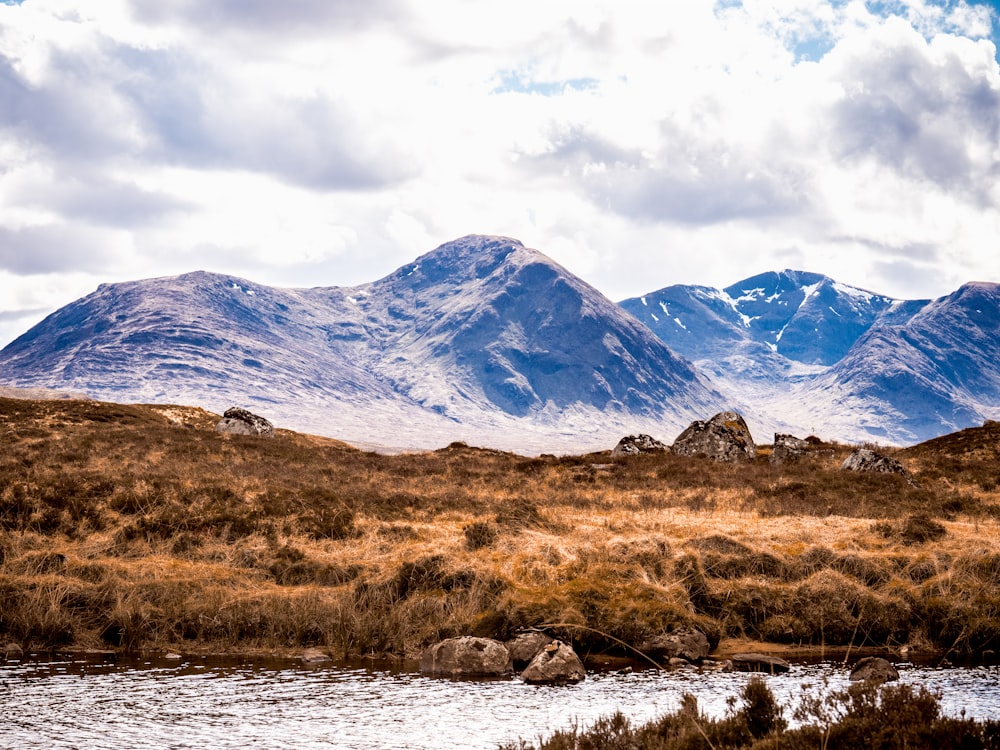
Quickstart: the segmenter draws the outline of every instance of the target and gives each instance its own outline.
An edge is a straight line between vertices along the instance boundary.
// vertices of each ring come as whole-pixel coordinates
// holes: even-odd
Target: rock
[[[479,677],[500,676],[508,673],[509,653],[505,645],[495,640],[469,636],[464,636],[445,640],[425,648],[420,660],[420,671],[426,674],[439,675]]]
[[[716,415],[707,422],[695,421],[676,438],[672,446],[672,452],[682,455],[705,455],[718,461],[752,460],[756,455],[756,448],[748,428],[743,418],[735,412],[727,411]]]
[[[792,435],[775,433],[774,438],[773,450],[769,459],[771,463],[776,464],[788,463],[797,461],[806,453],[811,444],[806,440],[798,438]]]
[[[541,684],[562,685],[579,683],[585,679],[585,670],[581,660],[570,646],[557,640],[551,643],[538,653],[521,675],[522,679],[528,684]]]
[[[525,669],[535,657],[547,646],[553,642],[553,638],[539,631],[533,631],[520,634],[506,643],[513,669],[519,671]]]
[[[304,664],[317,664],[329,661],[330,660],[329,656],[318,648],[308,648],[301,654],[300,659]]]
[[[661,634],[643,642],[637,649],[649,657],[663,661],[679,658],[689,662],[700,662],[709,655],[710,645],[707,637],[699,631],[691,629],[682,629],[669,634]]]
[[[11,642],[3,645],[2,653],[5,660],[20,660],[23,656],[23,650],[19,644]]]
[[[866,448],[858,448],[841,465],[841,470],[897,474],[904,477],[912,484],[913,480],[909,472],[895,459],[888,457]]]
[[[867,681],[880,683],[898,680],[900,675],[893,665],[884,658],[876,657],[865,657],[857,661],[850,674],[850,681]]]
[[[765,672],[773,674],[780,674],[789,671],[790,663],[781,658],[759,653],[735,654],[731,660],[734,670],[745,672]]]
[[[177,660],[181,660],[183,658],[181,654],[174,652],[169,652],[164,655],[164,659],[173,661]]]
[[[631,435],[622,438],[612,451],[612,457],[616,457],[630,455],[636,455],[642,453],[652,453],[669,451],[671,449],[667,445],[645,434]]]
[[[265,437],[274,437],[274,427],[268,420],[239,407],[231,407],[225,411],[224,415],[216,427],[216,431],[224,434],[245,435]]]

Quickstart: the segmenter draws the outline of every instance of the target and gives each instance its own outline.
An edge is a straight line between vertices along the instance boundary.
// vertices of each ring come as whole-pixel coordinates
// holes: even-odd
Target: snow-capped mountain
[[[969,284],[940,300],[897,300],[845,285],[817,274],[788,270],[755,276],[721,290],[695,286],[673,286],[620,303],[650,327],[672,349],[695,362],[726,393],[759,418],[798,433],[813,432],[843,440],[912,443],[995,418],[1000,412],[1000,297],[997,284]]]
[[[454,439],[523,450],[581,450],[612,445],[623,431],[651,431],[668,436],[726,404],[688,361],[673,354],[655,335],[601,294],[540,253],[508,238],[471,236],[444,245],[378,281],[351,288],[278,289],[227,276],[198,272],[181,276],[107,285],[54,313],[0,352],[0,382],[9,385],[69,389],[112,400],[191,403],[218,411],[235,404],[257,410],[278,424],[365,443],[402,447],[437,447]]]

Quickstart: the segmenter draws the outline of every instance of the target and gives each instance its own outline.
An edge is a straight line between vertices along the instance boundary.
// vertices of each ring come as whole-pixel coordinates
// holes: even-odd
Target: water
[[[310,667],[270,661],[243,663],[234,660],[105,662],[76,657],[62,661],[27,661],[0,666],[0,748],[35,749],[118,750],[202,748],[279,749],[321,748],[384,749],[491,748],[520,738],[534,740],[577,722],[584,726],[619,709],[637,723],[677,708],[684,691],[696,695],[703,711],[716,717],[725,713],[727,698],[737,695],[750,676],[743,674],[644,671],[595,673],[579,685],[559,688],[529,686],[519,681],[449,681],[398,669],[342,665]],[[956,669],[936,669],[898,664],[903,682],[925,686],[940,693],[945,714],[982,719],[1000,717],[1000,670],[997,666]],[[765,678],[780,703],[796,704],[805,684],[822,686],[825,691],[847,686],[847,670],[828,664],[796,665],[789,674]]]

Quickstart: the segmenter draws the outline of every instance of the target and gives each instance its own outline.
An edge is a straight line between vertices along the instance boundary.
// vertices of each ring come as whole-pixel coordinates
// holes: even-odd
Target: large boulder
[[[795,462],[802,458],[809,448],[809,442],[788,434],[775,433],[773,448],[769,461],[774,464],[781,464]]]
[[[522,679],[528,684],[547,684],[556,685],[575,684],[585,680],[585,670],[582,662],[571,646],[557,640],[547,645],[542,651],[538,653],[521,675]]]
[[[669,446],[646,434],[641,434],[637,435],[630,435],[622,438],[612,451],[612,457],[635,455],[642,453],[650,453],[665,452],[670,450]]]
[[[258,436],[263,437],[274,437],[274,428],[271,422],[264,418],[238,407],[231,407],[225,411],[224,415],[216,427],[217,432],[225,434]]]
[[[491,639],[467,636],[445,640],[427,647],[421,656],[419,668],[425,674],[459,677],[497,677],[508,673],[509,653],[504,644]]]
[[[912,478],[909,472],[896,459],[880,454],[873,450],[866,448],[859,448],[850,454],[841,465],[841,470],[864,472],[887,473],[900,475],[912,482]]]
[[[718,461],[752,460],[756,455],[756,448],[749,430],[742,416],[735,412],[725,411],[716,415],[706,422],[696,420],[676,438],[672,446],[672,452],[682,455],[705,455]]]
[[[512,665],[515,670],[524,670],[543,649],[553,642],[553,638],[539,631],[529,631],[520,634],[506,643]]]
[[[710,651],[710,644],[708,639],[702,632],[692,629],[682,629],[669,634],[662,634],[646,640],[637,649],[648,657],[668,663],[671,659],[681,659],[685,661],[695,663],[700,662],[707,657]]]
[[[857,661],[850,674],[850,681],[860,681],[880,683],[898,680],[900,675],[893,665],[884,658],[876,657],[865,657]]]

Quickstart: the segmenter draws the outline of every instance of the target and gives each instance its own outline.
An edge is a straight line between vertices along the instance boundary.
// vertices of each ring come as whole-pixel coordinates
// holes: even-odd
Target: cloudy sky
[[[616,301],[680,282],[724,286],[760,271],[792,268],[822,272],[847,283],[907,298],[941,296],[968,280],[1000,281],[1000,78],[996,50],[1000,20],[992,4],[970,0],[647,0],[169,0],[0,0],[0,346],[52,311],[108,282],[211,269],[278,286],[349,285],[374,280],[448,240],[470,233],[504,234],[540,249]]]

